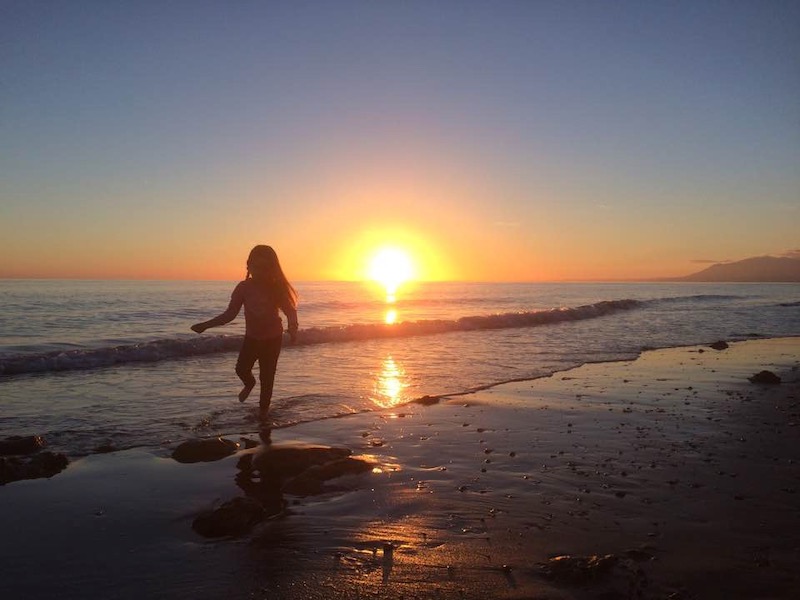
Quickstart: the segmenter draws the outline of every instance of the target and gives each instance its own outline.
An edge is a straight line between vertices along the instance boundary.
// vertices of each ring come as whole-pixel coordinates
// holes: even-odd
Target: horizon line
[[[525,280],[483,280],[461,279],[445,279],[415,280],[408,283],[413,284],[442,283],[485,284],[551,284],[584,283],[686,283],[694,284],[711,283],[791,283],[793,282],[743,281],[687,281],[683,275],[675,277],[617,278],[557,279]],[[77,281],[94,282],[107,281],[130,282],[225,282],[229,283],[239,281],[239,278],[218,278],[208,279],[141,277],[68,277],[46,276],[6,276],[0,275],[0,281]],[[292,284],[315,283],[376,283],[368,279],[293,279]]]

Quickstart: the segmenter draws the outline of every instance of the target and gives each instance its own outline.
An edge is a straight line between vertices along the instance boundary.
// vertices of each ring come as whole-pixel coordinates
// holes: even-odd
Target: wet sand
[[[349,448],[377,463],[375,472],[335,479],[330,493],[306,498],[286,497],[289,513],[258,525],[251,534],[236,539],[206,540],[193,533],[190,523],[198,513],[243,493],[235,483],[237,457],[187,466],[137,450],[91,456],[52,479],[18,482],[0,488],[1,595],[71,598],[607,598],[795,598],[800,586],[800,402],[800,338],[739,342],[722,351],[696,346],[647,352],[636,361],[588,365],[544,379],[507,384],[471,394],[273,431],[273,444],[295,440]],[[575,570],[568,579],[552,578],[551,556],[611,556],[606,571]],[[784,378],[781,385],[753,385],[746,378],[766,368]]]

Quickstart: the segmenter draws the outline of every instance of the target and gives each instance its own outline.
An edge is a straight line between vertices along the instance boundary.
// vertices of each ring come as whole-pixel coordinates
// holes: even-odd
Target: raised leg
[[[243,387],[238,396],[240,402],[244,402],[247,398],[254,387],[256,382],[252,369],[258,356],[258,349],[255,341],[245,337],[240,351],[236,366],[236,373],[243,383]]]

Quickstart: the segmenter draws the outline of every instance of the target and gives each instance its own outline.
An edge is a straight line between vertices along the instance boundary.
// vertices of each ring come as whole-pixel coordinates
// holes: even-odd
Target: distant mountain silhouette
[[[687,276],[669,279],[673,281],[704,282],[800,282],[800,259],[781,257],[764,256],[745,259],[735,262],[715,264],[701,271]]]

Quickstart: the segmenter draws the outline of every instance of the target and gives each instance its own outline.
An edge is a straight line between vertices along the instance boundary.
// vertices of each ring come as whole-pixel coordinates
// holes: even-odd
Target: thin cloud
[[[519,222],[501,221],[496,221],[495,223],[494,221],[494,226],[498,227],[507,228],[515,228],[520,226],[521,224]]]

